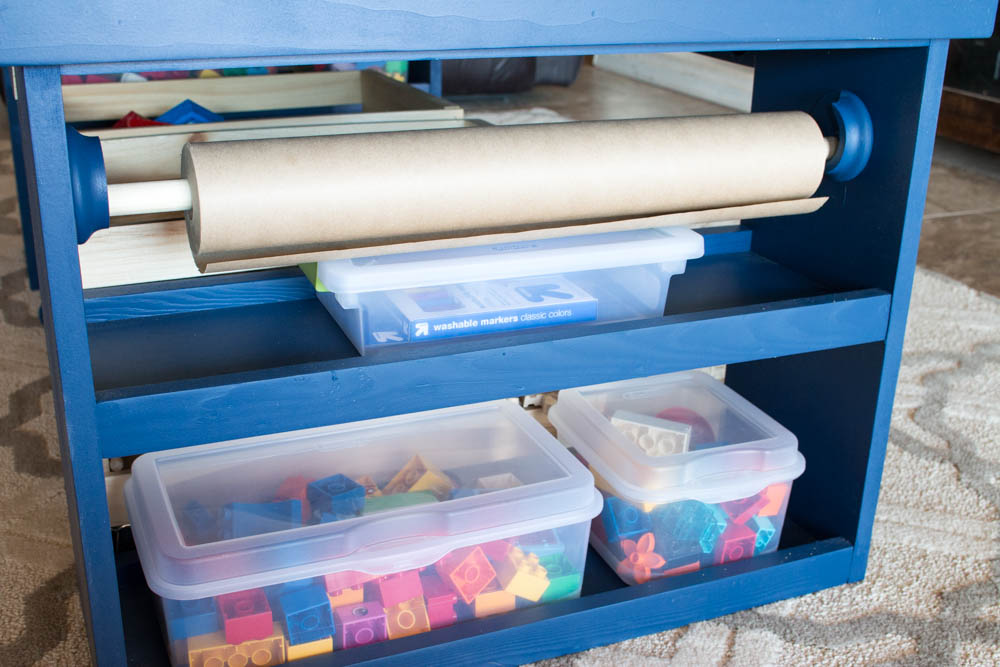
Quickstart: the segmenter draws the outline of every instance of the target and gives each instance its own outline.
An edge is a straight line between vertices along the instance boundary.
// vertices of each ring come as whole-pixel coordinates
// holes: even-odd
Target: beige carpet
[[[547,662],[551,665],[739,665],[1000,664],[1000,400],[1000,302],[935,273],[920,270],[917,277],[867,580],[863,582]],[[38,296],[27,290],[8,148],[4,140],[0,147],[0,389],[0,444],[0,667],[36,664],[78,665],[86,662],[87,651],[72,567],[72,558],[42,329],[36,319]]]

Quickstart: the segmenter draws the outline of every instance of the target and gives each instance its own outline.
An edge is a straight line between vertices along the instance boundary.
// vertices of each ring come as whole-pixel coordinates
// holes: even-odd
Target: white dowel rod
[[[192,207],[191,187],[186,179],[153,181],[108,185],[108,193],[109,213],[111,217],[165,212],[186,211]]]

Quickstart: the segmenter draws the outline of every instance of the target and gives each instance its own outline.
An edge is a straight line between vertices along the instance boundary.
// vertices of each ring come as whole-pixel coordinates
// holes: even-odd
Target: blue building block
[[[231,539],[255,535],[298,527],[302,525],[301,514],[301,501],[296,499],[266,503],[231,503],[223,506],[222,529],[222,539]]]
[[[760,553],[768,546],[775,535],[776,529],[773,523],[768,517],[760,516],[756,516],[748,522],[748,526],[756,532],[756,540],[754,550],[755,555]]]
[[[217,512],[209,509],[196,500],[191,500],[183,509],[181,515],[181,521],[185,542],[201,544],[216,541],[219,537],[220,529]]]
[[[303,587],[296,587],[280,595],[280,606],[284,621],[287,636],[290,644],[299,644],[318,640],[335,634],[335,630],[329,598],[324,587],[314,584]]]
[[[349,478],[341,474],[337,474],[310,483],[307,488],[307,497],[314,516],[322,522],[334,521],[359,515],[363,511],[366,494],[365,488]]]
[[[681,542],[697,542],[704,553],[711,553],[718,538],[727,526],[725,515],[718,507],[693,500],[686,500],[657,507],[653,512],[653,524],[656,530],[657,540],[666,539],[670,536]]]
[[[209,597],[195,600],[176,600],[164,598],[164,608],[165,620],[169,637],[171,641],[188,638],[193,636],[212,633],[220,629],[219,615],[214,598]]]
[[[608,496],[605,500],[605,504],[602,514],[602,518],[608,542],[618,542],[624,539],[637,538],[643,534],[651,531],[652,527],[649,515],[637,507],[625,501],[613,496]]]
[[[451,492],[451,499],[455,499],[480,495],[489,491],[485,489],[457,488]]]
[[[177,125],[184,124],[216,122],[224,121],[224,117],[205,108],[189,99],[186,99],[155,119],[155,121]]]
[[[515,538],[515,544],[526,554],[530,553],[542,558],[565,554],[565,545],[554,530],[544,530]]]

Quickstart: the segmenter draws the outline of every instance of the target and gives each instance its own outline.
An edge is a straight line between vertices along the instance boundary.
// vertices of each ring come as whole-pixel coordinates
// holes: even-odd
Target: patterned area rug
[[[1000,665],[1000,400],[1000,301],[937,274],[919,270],[916,282],[867,579],[862,582],[546,662],[550,665],[780,665],[831,664]],[[75,584],[43,332],[37,320],[38,296],[27,289],[9,150],[4,129],[0,128],[0,385],[0,507],[0,666],[85,664],[88,653]]]

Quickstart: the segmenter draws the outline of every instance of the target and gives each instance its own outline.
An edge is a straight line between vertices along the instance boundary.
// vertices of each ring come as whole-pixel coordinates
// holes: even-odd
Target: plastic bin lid
[[[328,291],[338,293],[360,293],[510,278],[683,261],[700,257],[704,254],[703,236],[683,226],[575,236],[529,241],[327,261],[318,263],[318,278]]]
[[[600,511],[601,501],[590,472],[515,402],[492,402],[155,453],[138,457],[125,488],[126,503],[145,576],[153,592],[170,599],[193,599],[342,571],[358,571],[376,575],[431,565],[452,549],[590,520]]]
[[[617,495],[636,503],[666,503],[689,498],[713,504],[752,495],[773,483],[796,479],[805,469],[805,460],[798,450],[796,436],[727,386],[703,372],[686,372],[564,390],[548,415],[565,445],[575,448]],[[684,442],[683,451],[674,454],[648,439],[640,443],[639,434],[650,435],[634,428],[660,428],[668,437],[665,442]]]

